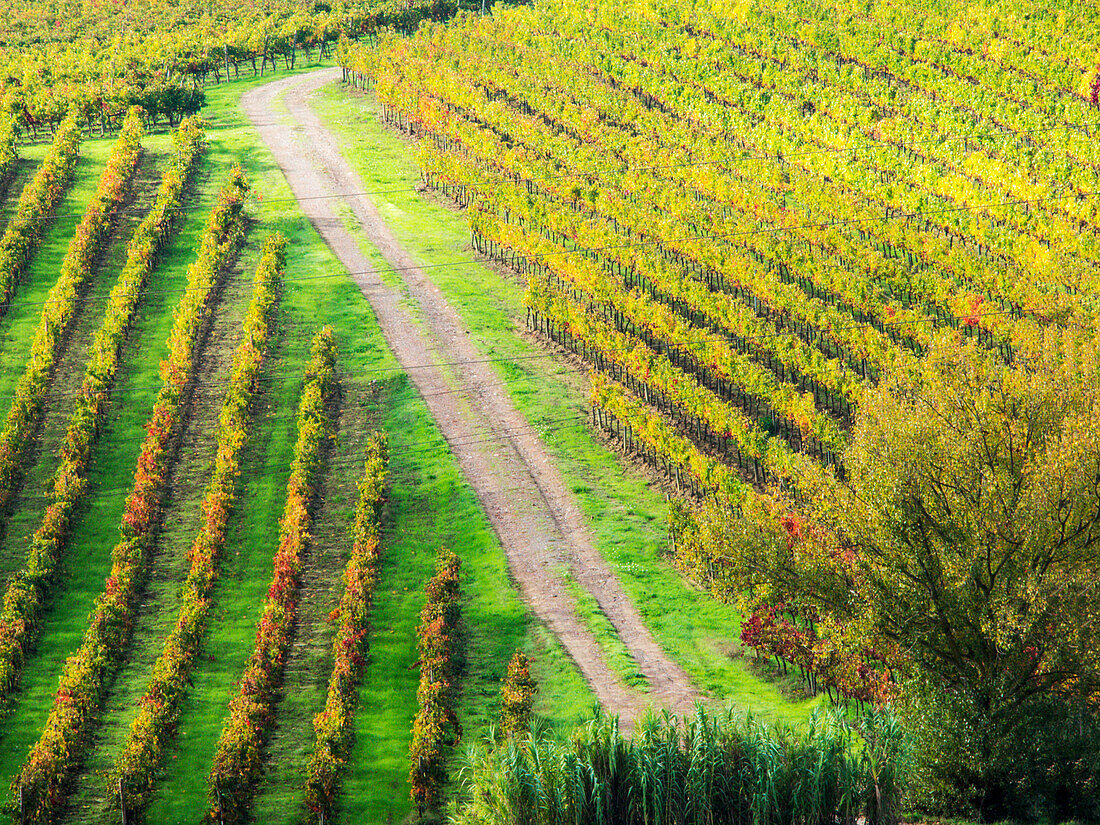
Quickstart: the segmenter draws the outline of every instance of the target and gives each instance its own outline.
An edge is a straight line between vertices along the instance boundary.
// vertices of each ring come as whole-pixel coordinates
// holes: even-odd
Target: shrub
[[[507,668],[507,674],[502,686],[501,732],[507,737],[524,737],[529,733],[533,703],[538,687],[529,670],[530,661],[526,654],[516,650]]]
[[[421,677],[417,695],[418,711],[413,724],[410,754],[411,797],[417,805],[420,818],[424,818],[426,812],[437,809],[442,799],[442,789],[446,778],[445,761],[448,729],[454,732],[453,743],[461,739],[461,729],[456,716],[454,682],[457,672],[459,602],[460,592],[460,561],[454,553],[444,548],[439,551],[435,573],[426,585],[427,601],[422,611],[418,635]]]

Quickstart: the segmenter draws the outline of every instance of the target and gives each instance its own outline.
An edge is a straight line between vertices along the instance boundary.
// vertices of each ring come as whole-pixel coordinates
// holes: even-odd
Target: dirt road
[[[682,713],[691,711],[697,696],[686,673],[661,650],[592,541],[581,514],[542,443],[513,405],[498,375],[474,347],[458,313],[401,246],[366,195],[362,181],[338,150],[336,141],[308,106],[308,95],[341,77],[337,68],[279,80],[248,92],[242,100],[243,108],[274,155],[306,215],[345,266],[353,276],[375,312],[387,342],[423,398],[490,519],[506,553],[512,575],[533,612],[555,634],[587,680],[602,706],[630,724],[648,704]],[[597,642],[577,616],[573,598],[555,571],[564,566],[595,597],[652,687],[646,695],[627,688],[610,668]],[[377,275],[338,215],[339,204],[349,206],[367,238],[399,274],[408,297]],[[415,317],[403,302],[409,299],[417,305]],[[279,101],[289,110],[289,124]]]

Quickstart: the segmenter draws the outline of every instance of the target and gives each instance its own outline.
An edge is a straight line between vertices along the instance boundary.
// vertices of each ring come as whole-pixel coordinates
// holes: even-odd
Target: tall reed
[[[501,746],[470,750],[461,775],[467,802],[456,809],[452,821],[461,825],[676,825],[852,825],[862,818],[866,825],[890,825],[897,821],[908,752],[905,738],[890,709],[870,711],[853,724],[838,714],[814,714],[805,729],[768,725],[729,713],[712,716],[700,708],[693,718],[681,720],[668,714],[644,718],[632,739],[621,734],[617,720],[600,714],[574,731],[567,742],[538,737],[506,740]]]

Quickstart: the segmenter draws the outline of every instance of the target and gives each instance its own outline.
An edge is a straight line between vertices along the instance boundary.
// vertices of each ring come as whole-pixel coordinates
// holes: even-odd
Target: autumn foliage
[[[103,321],[92,342],[83,382],[75,399],[60,454],[60,464],[50,482],[46,509],[42,524],[32,537],[24,569],[9,583],[0,612],[0,696],[8,696],[18,677],[26,648],[38,630],[39,618],[68,535],[72,515],[86,490],[86,475],[119,363],[120,350],[141,299],[143,287],[178,213],[181,198],[205,146],[204,122],[195,118],[185,121],[174,135],[176,151],[163,178],[153,205],[127,245],[127,261],[108,299]]]
[[[131,725],[129,735],[107,783],[109,797],[120,782],[125,786],[128,813],[144,808],[152,791],[166,740],[171,735],[186,691],[194,661],[200,650],[210,607],[212,590],[239,481],[241,452],[249,435],[250,409],[260,369],[264,360],[285,265],[286,238],[277,233],[268,238],[254,278],[253,296],[244,323],[243,337],[234,355],[230,381],[217,424],[217,446],[212,475],[202,505],[202,524],[189,552],[191,567],[184,582],[177,622],[153,668],[153,676],[139,704],[138,714]]]
[[[285,652],[297,607],[301,557],[309,540],[312,521],[311,508],[320,476],[324,447],[333,435],[331,404],[338,391],[335,344],[331,328],[326,326],[315,336],[297,416],[298,433],[284,511],[280,523],[280,544],[274,556],[274,573],[263,607],[252,652],[239,681],[239,690],[230,702],[228,719],[217,744],[213,765],[208,777],[208,823],[240,823],[247,820],[252,796],[263,765],[261,754],[274,709],[275,693],[282,679]]]
[[[532,709],[538,686],[530,672],[530,661],[526,654],[517,650],[510,661],[501,691],[501,731],[504,736],[521,738],[529,734]]]
[[[460,584],[460,561],[454,553],[444,548],[439,551],[435,573],[426,585],[427,601],[422,611],[418,634],[421,677],[417,695],[418,711],[413,724],[410,757],[411,796],[421,816],[427,811],[438,807],[445,778],[445,747],[460,740],[461,729],[456,716],[456,689]]]
[[[174,325],[169,336],[169,354],[161,369],[164,382],[154,404],[120,525],[121,538],[112,551],[112,568],[91,615],[79,649],[66,661],[48,720],[14,783],[23,792],[24,823],[51,822],[65,802],[68,776],[83,755],[112,669],[126,650],[148,567],[159,510],[171,465],[172,441],[180,426],[184,397],[194,377],[195,348],[209,300],[217,280],[237,246],[242,232],[242,208],[248,188],[239,166],[232,171],[208,220],[196,261],[188,269],[187,285],[177,306]]]
[[[359,494],[353,528],[353,548],[344,574],[344,591],[334,616],[337,627],[333,648],[334,662],[324,710],[314,718],[315,744],[307,769],[306,794],[309,822],[330,821],[340,779],[352,744],[353,720],[358,698],[356,689],[366,661],[368,625],[379,573],[379,519],[388,459],[386,439],[384,433],[374,433],[368,443],[364,473],[358,484]]]
[[[74,233],[58,277],[46,300],[24,372],[16,388],[0,438],[0,509],[8,503],[20,480],[19,464],[41,420],[43,403],[61,345],[77,312],[79,288],[91,274],[97,258],[109,237],[115,215],[129,189],[130,180],[139,158],[143,133],[140,108],[134,107],[129,112],[99,181],[97,189]]]
[[[21,195],[16,213],[9,222],[0,241],[0,315],[5,311],[19,280],[43,236],[48,225],[47,220],[60,201],[70,182],[77,162],[79,148],[83,135],[76,113],[72,112],[59,126],[50,149],[34,177],[25,187]]]
[[[760,606],[743,620],[740,636],[742,644],[755,652],[758,657],[774,657],[785,672],[789,667],[796,668],[812,693],[824,692],[835,702],[855,702],[861,709],[866,705],[881,706],[895,698],[898,692],[885,656],[864,640],[848,638],[843,629],[830,619],[819,620],[813,611],[791,609],[787,604]]]

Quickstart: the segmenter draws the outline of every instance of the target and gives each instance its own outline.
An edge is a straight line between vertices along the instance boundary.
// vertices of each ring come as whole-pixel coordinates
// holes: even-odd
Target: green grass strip
[[[19,279],[37,248],[45,231],[48,219],[60,200],[72,178],[82,137],[82,131],[75,110],[60,124],[49,151],[34,177],[24,188],[19,201],[18,211],[9,224],[0,242],[0,315],[5,312]]]
[[[113,566],[93,611],[79,650],[66,661],[52,708],[43,731],[13,785],[21,810],[21,825],[54,821],[67,799],[67,778],[82,758],[111,671],[126,650],[159,519],[159,511],[172,463],[172,443],[179,427],[187,392],[194,378],[200,332],[216,282],[242,238],[243,202],[249,190],[240,168],[233,169],[207,224],[196,262],[189,268],[187,286],[176,308],[174,325],[169,337],[169,356],[162,366],[163,383],[156,400],[134,473],[134,482],[120,526],[121,538],[112,551]]]
[[[225,544],[227,524],[237,494],[241,453],[249,434],[250,409],[260,369],[264,359],[285,265],[286,238],[277,233],[268,239],[254,279],[253,297],[244,324],[244,338],[234,354],[230,383],[219,417],[215,468],[202,505],[203,523],[190,551],[191,567],[183,586],[179,617],[153,669],[153,675],[108,784],[110,788],[124,787],[128,814],[144,809],[149,800],[166,738],[171,735],[205,631],[219,559]]]
[[[29,644],[37,635],[45,600],[68,535],[73,512],[86,491],[88,467],[119,363],[120,351],[143,294],[143,287],[167,238],[174,218],[179,214],[180,199],[204,147],[204,125],[200,119],[188,119],[175,134],[177,151],[170,168],[166,171],[153,207],[133,235],[127,250],[127,262],[111,292],[102,325],[96,332],[79,395],[75,400],[60,455],[61,462],[53,478],[43,522],[33,536],[25,568],[9,583],[0,612],[0,696],[11,697]],[[0,713],[7,711],[7,703],[0,698]]]
[[[135,107],[129,113],[99,181],[96,192],[72,238],[57,281],[50,291],[35,334],[26,367],[16,388],[0,439],[0,511],[5,507],[21,481],[20,463],[39,425],[43,411],[43,403],[60,349],[77,314],[79,288],[91,274],[96,261],[110,235],[114,217],[130,188],[129,184],[140,154],[143,131],[139,108]]]
[[[324,442],[332,438],[334,425],[330,408],[338,390],[336,371],[336,350],[331,327],[325,326],[314,339],[307,378],[298,409],[298,435],[280,530],[279,546],[274,558],[274,572],[258,628],[254,648],[242,675],[239,690],[231,702],[229,717],[218,743],[208,781],[209,806],[205,821],[222,825],[246,822],[257,782],[262,770],[262,749],[273,715],[276,691],[282,677],[284,658],[297,605],[301,555],[309,541],[312,522],[311,505],[321,467]]]

